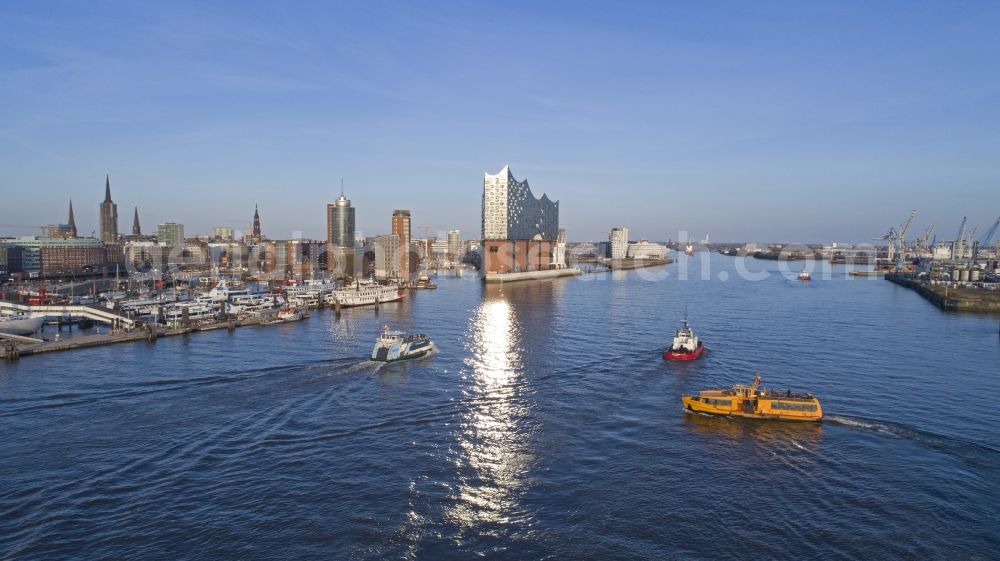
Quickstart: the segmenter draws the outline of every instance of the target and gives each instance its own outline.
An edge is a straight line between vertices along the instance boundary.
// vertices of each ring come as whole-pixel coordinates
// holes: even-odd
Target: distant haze
[[[339,196],[341,178],[357,212],[357,228],[368,235],[388,232],[393,208],[411,209],[416,237],[458,227],[465,238],[478,237],[483,172],[495,173],[506,164],[535,191],[560,201],[561,221],[571,240],[604,240],[612,226],[629,226],[633,238],[676,239],[683,229],[695,239],[821,242],[865,242],[919,210],[909,237],[936,223],[939,239],[951,239],[965,215],[984,232],[1000,212],[1000,3],[884,2],[596,3],[236,3],[2,3],[0,54],[0,235],[37,234],[39,225],[64,221],[72,197],[81,236],[95,230],[107,172],[123,232],[129,232],[135,205],[146,233],[163,221],[181,222],[187,235],[208,234],[213,225],[248,229],[257,203],[266,236],[325,238],[324,205]]]

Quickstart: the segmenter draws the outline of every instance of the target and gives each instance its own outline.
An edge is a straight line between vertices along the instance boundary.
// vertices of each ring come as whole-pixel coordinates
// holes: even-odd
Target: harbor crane
[[[898,236],[898,247],[901,259],[904,258],[905,246],[905,236],[913,220],[917,213],[916,209],[914,209],[900,229]]]
[[[983,235],[980,239],[975,241],[973,245],[973,262],[975,263],[978,258],[980,248],[989,247],[992,242],[995,235],[1000,227],[1000,218],[998,218],[988,230]]]
[[[929,245],[928,242],[931,238],[935,229],[935,225],[932,224],[915,242],[915,248],[918,253],[925,253],[932,252],[934,243],[932,241]]]
[[[962,221],[959,228],[958,233],[952,245],[952,252],[951,259],[954,260],[964,254],[963,247],[963,242],[966,230],[967,217],[963,217]]]
[[[899,258],[903,258],[905,249],[904,244],[905,235],[913,219],[916,215],[917,211],[914,209],[898,231],[894,227],[890,227],[888,232],[884,236],[871,238],[874,240],[885,240],[888,242],[887,257],[890,262],[894,262],[898,249]]]

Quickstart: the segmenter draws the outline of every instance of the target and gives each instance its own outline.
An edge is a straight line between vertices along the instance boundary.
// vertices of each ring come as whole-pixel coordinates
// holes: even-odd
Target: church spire
[[[132,230],[132,234],[135,236],[141,236],[141,231],[137,207],[135,207],[134,212],[134,216]]]
[[[252,237],[252,241],[256,244],[262,242],[262,237],[261,230],[259,213],[257,205],[255,203],[255,210],[253,222]]]
[[[106,192],[104,202],[108,203],[112,202],[110,188],[109,174],[107,174],[106,177]]]
[[[70,234],[73,238],[77,237],[77,229],[76,227],[72,200],[70,200],[69,205],[69,209],[68,220],[67,224],[69,228]]]

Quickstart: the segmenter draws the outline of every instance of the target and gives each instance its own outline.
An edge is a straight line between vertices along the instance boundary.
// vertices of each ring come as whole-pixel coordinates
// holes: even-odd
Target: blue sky
[[[65,220],[66,203],[73,198],[81,232],[95,231],[105,174],[109,172],[124,231],[137,204],[145,229],[166,221],[184,222],[188,233],[206,233],[214,224],[247,228],[257,202],[267,236],[325,237],[324,204],[338,196],[341,177],[357,211],[358,228],[370,235],[389,231],[392,208],[410,208],[417,226],[461,229],[465,238],[478,234],[482,175],[510,164],[518,179],[528,177],[534,191],[561,200],[561,220],[572,240],[601,239],[612,226],[628,225],[635,236],[675,240],[680,229],[715,240],[865,241],[918,210],[914,231],[936,224],[942,237],[952,236],[964,215],[987,228],[1000,212],[1000,2],[877,2],[579,2],[553,3],[233,2],[3,2],[0,8],[0,234],[35,234],[31,226]]]

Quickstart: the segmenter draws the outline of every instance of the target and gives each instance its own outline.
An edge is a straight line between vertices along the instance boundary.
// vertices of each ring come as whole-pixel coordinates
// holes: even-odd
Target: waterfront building
[[[632,259],[663,259],[666,252],[666,247],[662,245],[650,242],[644,239],[640,239],[638,243],[629,243],[627,249],[627,258]]]
[[[374,273],[376,277],[397,279],[401,278],[400,269],[400,246],[398,234],[377,236],[374,240],[373,246],[374,252]]]
[[[449,260],[451,251],[450,250],[451,247],[448,240],[440,239],[435,239],[430,245],[430,251],[432,258],[440,260]]]
[[[109,175],[106,175],[106,191],[104,200],[100,205],[100,239],[105,243],[113,243],[117,241],[118,235],[118,218],[117,205],[111,200],[110,184]]]
[[[558,237],[559,201],[551,201],[545,194],[536,198],[532,193],[527,181],[517,181],[507,165],[499,172],[495,176],[485,172],[482,205],[483,273],[488,279],[493,275],[509,273],[538,271],[560,268],[553,260]]]
[[[611,230],[609,234],[609,257],[614,260],[626,259],[629,241],[629,230],[625,227],[616,227]]]
[[[419,263],[423,263],[430,256],[430,241],[426,238],[415,238],[411,240],[411,254],[417,259]]]
[[[9,249],[16,247],[18,262],[15,268],[10,268],[10,272],[54,274],[77,272],[90,268],[98,268],[106,265],[107,257],[105,245],[100,240],[93,238],[55,238],[35,236],[28,236],[5,240],[4,245]],[[8,252],[8,262],[10,257]]]
[[[171,248],[182,249],[184,245],[184,228],[183,224],[170,222],[158,225],[157,234],[158,240]]]
[[[399,265],[398,269],[400,274],[399,278],[404,282],[409,282],[411,278],[411,273],[416,271],[416,260],[414,259],[413,267],[411,270],[411,253],[410,249],[411,231],[411,218],[409,210],[398,209],[393,211],[392,220],[392,235],[398,236],[399,244]]]
[[[452,261],[456,261],[462,256],[462,244],[459,230],[449,230],[447,234],[448,258]]]
[[[326,205],[328,243],[335,247],[354,247],[356,242],[355,221],[355,210],[351,205],[351,201],[347,199],[342,192],[335,202]]]

